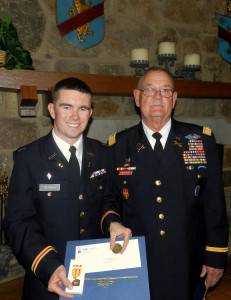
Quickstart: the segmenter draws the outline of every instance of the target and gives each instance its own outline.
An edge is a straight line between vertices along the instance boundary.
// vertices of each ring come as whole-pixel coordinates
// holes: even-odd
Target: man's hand
[[[61,288],[61,284],[62,282],[64,286],[71,290],[73,287],[71,283],[66,277],[66,271],[64,266],[62,265],[55,270],[50,279],[48,283],[48,291],[53,292],[65,298],[74,298],[74,295],[64,292]]]
[[[202,267],[202,271],[201,272],[200,277],[204,277],[207,273],[206,282],[206,288],[208,289],[213,286],[222,278],[224,270],[222,269],[218,269],[203,265]]]
[[[110,230],[110,248],[111,250],[114,248],[115,244],[116,237],[123,237],[124,239],[123,247],[122,248],[120,252],[122,254],[125,250],[129,242],[129,237],[133,236],[130,229],[125,227],[119,223],[117,222],[112,222],[110,225],[109,232]]]

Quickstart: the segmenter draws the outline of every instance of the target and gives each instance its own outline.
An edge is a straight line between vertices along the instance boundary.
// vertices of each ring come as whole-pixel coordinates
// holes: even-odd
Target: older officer
[[[8,204],[4,225],[8,239],[19,260],[26,270],[23,294],[23,299],[28,300],[47,300],[58,299],[58,295],[68,298],[74,298],[68,293],[61,290],[61,283],[72,290],[72,285],[66,277],[66,271],[63,265],[64,261],[66,242],[70,240],[99,238],[103,235],[100,226],[101,216],[103,216],[102,223],[109,225],[116,214],[111,208],[111,203],[113,199],[110,194],[111,171],[108,161],[108,148],[98,141],[84,137],[82,133],[85,129],[92,114],[92,94],[90,88],[83,82],[75,78],[67,78],[57,83],[54,89],[53,102],[48,105],[49,112],[54,121],[54,128],[47,136],[43,137],[28,145],[21,148],[14,152],[14,165],[10,182]],[[131,231],[124,229],[121,225],[113,222],[119,235],[126,233],[124,247],[125,249]],[[77,149],[75,154],[71,154],[71,149]],[[112,244],[116,236],[114,232]]]
[[[207,275],[206,286],[208,288],[216,284],[222,276],[227,254],[228,234],[227,218],[222,184],[216,144],[214,137],[209,128],[178,122],[171,118],[171,115],[176,103],[177,96],[172,78],[163,68],[150,68],[140,79],[138,86],[134,91],[135,105],[140,108],[142,121],[137,125],[118,134],[110,135],[109,142],[115,159],[116,183],[116,188],[121,209],[120,211],[124,225],[131,228],[133,236],[142,235],[146,236],[147,255],[151,296],[152,300],[186,300],[191,299],[200,277]]]

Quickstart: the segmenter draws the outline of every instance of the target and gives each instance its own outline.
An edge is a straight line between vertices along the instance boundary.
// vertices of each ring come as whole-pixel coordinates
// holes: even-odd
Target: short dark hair
[[[78,78],[70,77],[62,80],[57,83],[56,84],[53,91],[53,103],[55,104],[59,97],[59,91],[67,89],[68,90],[75,90],[81,92],[81,93],[90,94],[91,102],[91,107],[92,105],[92,99],[93,95],[91,90],[89,86],[84,82]]]
[[[143,79],[146,74],[150,72],[163,72],[168,75],[171,81],[172,81],[173,88],[174,90],[174,80],[172,74],[171,74],[165,69],[161,67],[151,67],[147,69],[144,73],[139,80],[138,85],[138,89],[139,89]]]

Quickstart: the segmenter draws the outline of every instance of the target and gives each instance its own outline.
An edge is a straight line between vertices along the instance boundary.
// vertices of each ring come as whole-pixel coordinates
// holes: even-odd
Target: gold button
[[[79,200],[83,200],[84,196],[83,198],[83,194],[80,194],[78,198]]]
[[[157,197],[156,200],[159,204],[160,203],[162,202],[162,197]]]
[[[52,196],[52,192],[47,192],[47,196],[49,197]]]
[[[201,175],[199,174],[198,173],[197,178],[201,178]]]
[[[103,188],[103,186],[99,186],[99,189],[102,190]]]
[[[165,231],[163,230],[161,230],[160,233],[161,236],[164,236],[165,235]]]
[[[84,229],[80,229],[80,233],[81,235],[84,231]]]
[[[124,186],[126,183],[127,185],[127,181],[123,181]]]
[[[161,181],[160,180],[156,180],[155,183],[156,186],[160,186],[161,185]]]
[[[80,213],[80,217],[84,216],[84,212],[83,211]]]
[[[164,218],[164,214],[159,214],[159,219],[163,220]]]

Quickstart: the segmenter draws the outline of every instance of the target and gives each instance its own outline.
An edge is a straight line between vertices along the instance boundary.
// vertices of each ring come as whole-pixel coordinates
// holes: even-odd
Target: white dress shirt
[[[164,150],[167,140],[171,127],[171,117],[168,122],[165,125],[159,132],[162,136],[160,140],[161,143]],[[142,122],[143,128],[149,142],[153,150],[156,142],[156,139],[152,136],[154,132],[155,131],[150,130],[144,123],[142,120]]]
[[[69,163],[71,153],[70,153],[69,149],[71,145],[67,143],[60,138],[55,134],[54,129],[52,130],[52,134],[56,144],[67,160]],[[76,147],[76,156],[78,160],[80,168],[80,173],[81,171],[82,163],[83,145],[83,139],[82,134],[75,144],[72,145]]]

